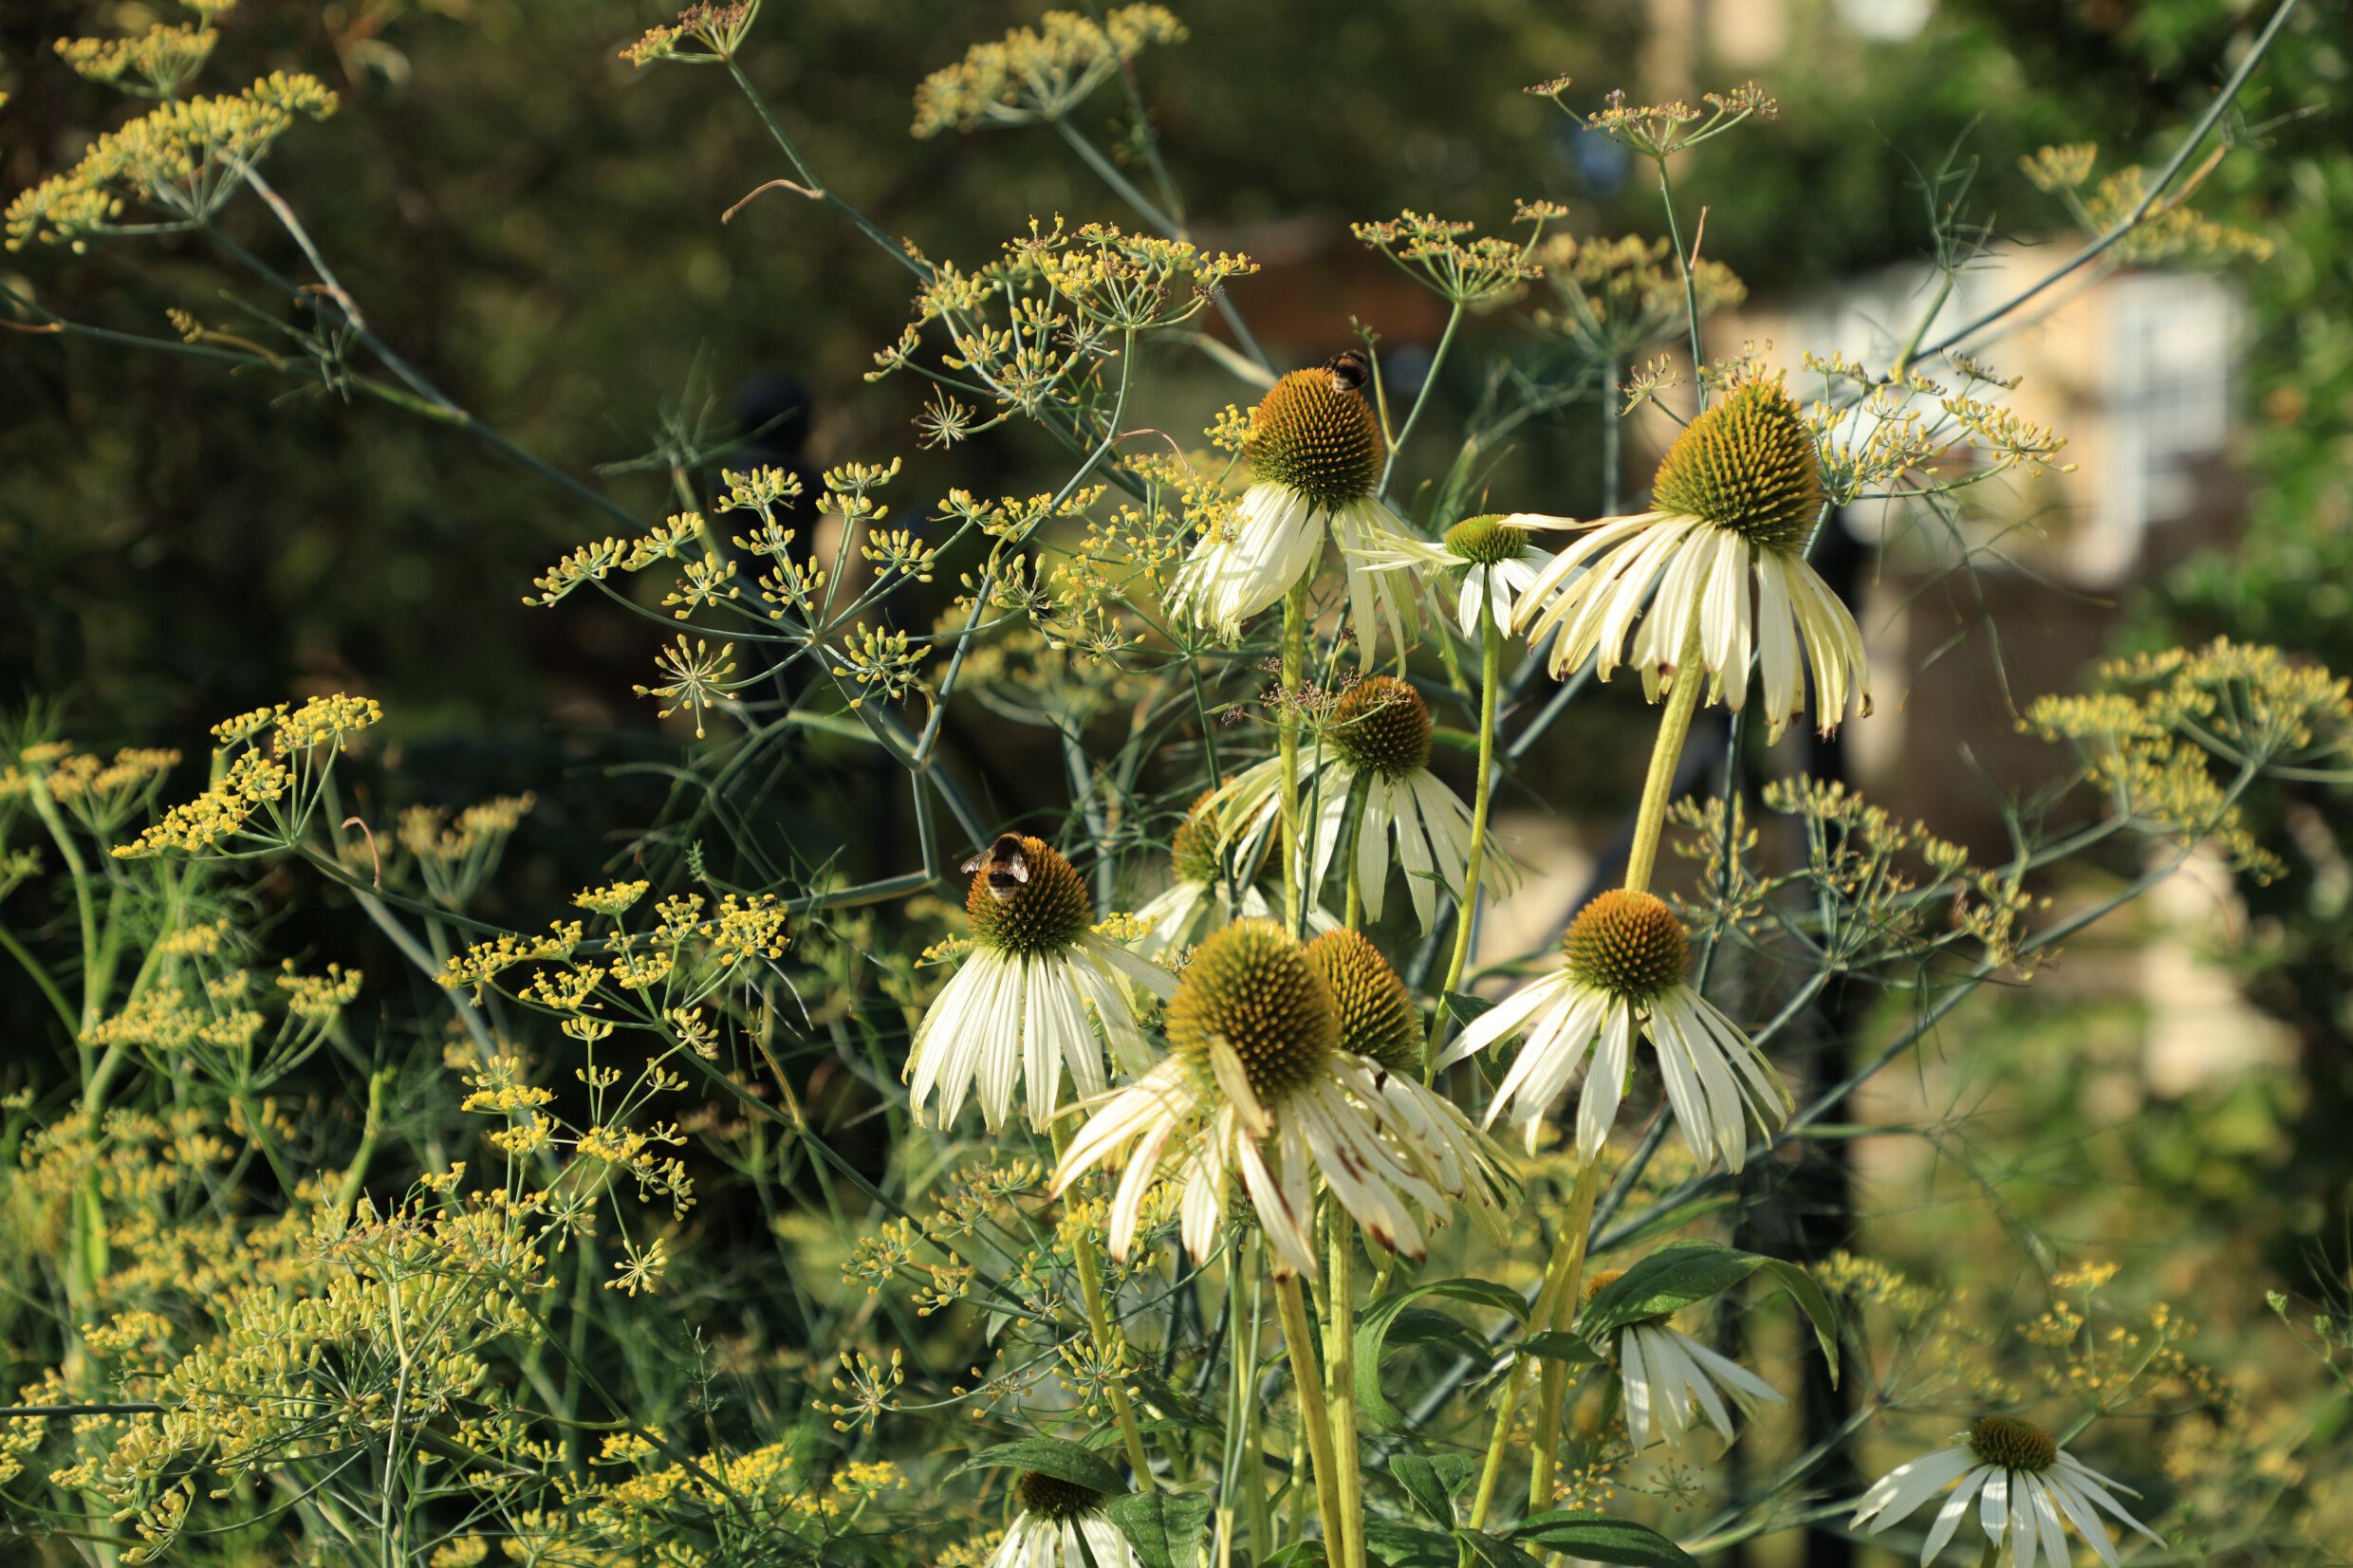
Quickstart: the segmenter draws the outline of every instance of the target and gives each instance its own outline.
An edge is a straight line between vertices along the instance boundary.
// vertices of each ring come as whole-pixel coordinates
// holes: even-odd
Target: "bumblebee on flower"
[[[1043,1131],[1054,1111],[1065,1065],[1081,1097],[1101,1094],[1106,1085],[1103,1042],[1129,1071],[1140,1071],[1150,1057],[1119,983],[1124,979],[1163,999],[1175,994],[1176,979],[1166,970],[1098,934],[1085,884],[1065,858],[1039,839],[1008,833],[964,866],[973,874],[966,907],[972,925],[973,950],[919,1024],[906,1067],[914,1114],[920,1123],[936,1090],[938,1125],[950,1124],[976,1084],[986,1125],[994,1133],[1009,1116],[1016,1079],[1025,1079],[1029,1124]]]
[[[1411,605],[1383,576],[1359,563],[1364,552],[1392,548],[1404,535],[1393,513],[1376,496],[1388,456],[1379,417],[1362,392],[1371,369],[1366,355],[1352,348],[1318,367],[1281,378],[1254,411],[1247,451],[1252,480],[1231,521],[1199,544],[1177,575],[1171,604],[1188,619],[1229,636],[1238,636],[1242,622],[1277,602],[1313,571],[1323,553],[1326,526],[1343,551],[1350,611],[1362,664],[1369,667],[1382,628],[1400,650],[1405,644]]]

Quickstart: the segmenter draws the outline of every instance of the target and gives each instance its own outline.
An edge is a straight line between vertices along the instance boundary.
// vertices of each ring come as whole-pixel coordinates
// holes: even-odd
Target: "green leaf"
[[[1820,1345],[1826,1358],[1832,1386],[1836,1388],[1839,1374],[1838,1328],[1834,1310],[1825,1292],[1806,1271],[1793,1263],[1769,1258],[1762,1265],[1790,1295],[1812,1323]]]
[[[1465,992],[1444,992],[1440,1000],[1440,1007],[1456,1024],[1467,1024],[1491,1010],[1496,1005],[1494,1001]]]
[[[1124,1494],[1127,1485],[1118,1470],[1100,1454],[1078,1444],[1047,1437],[1028,1437],[981,1450],[947,1475],[951,1477],[977,1468],[1013,1467],[1039,1472],[1106,1494]]]
[[[1449,1279],[1417,1285],[1369,1303],[1360,1315],[1356,1335],[1357,1390],[1362,1417],[1372,1429],[1386,1431],[1402,1430],[1401,1419],[1380,1391],[1380,1371],[1386,1339],[1395,1321],[1416,1301],[1435,1294],[1503,1309],[1525,1326],[1529,1306],[1518,1292],[1491,1282],[1470,1279]]]
[[[1269,1554],[1259,1568],[1324,1568],[1327,1560],[1323,1542],[1319,1538],[1295,1541]],[[1368,1544],[1380,1538],[1374,1526],[1368,1522],[1367,1533]]]
[[[1512,1529],[1512,1540],[1596,1562],[1625,1565],[1629,1568],[1697,1568],[1696,1560],[1672,1540],[1639,1523],[1602,1513],[1561,1511],[1529,1516]]]
[[[1509,1540],[1475,1530],[1457,1528],[1454,1533],[1454,1540],[1470,1548],[1473,1559],[1488,1568],[1543,1568],[1536,1558]]]
[[[1459,1557],[1452,1534],[1427,1530],[1389,1521],[1368,1519],[1363,1522],[1368,1559],[1388,1568],[1455,1568]],[[1280,1561],[1292,1548],[1286,1548],[1269,1558],[1269,1568]],[[1321,1542],[1304,1542],[1311,1546]]]
[[[1399,1454],[1391,1459],[1389,1472],[1415,1505],[1444,1529],[1452,1529],[1455,1523],[1448,1489],[1431,1461],[1418,1455]]]
[[[1393,1348],[1413,1345],[1434,1346],[1452,1349],[1457,1354],[1479,1358],[1491,1356],[1486,1340],[1457,1319],[1442,1312],[1416,1306],[1405,1309],[1394,1319],[1387,1336],[1387,1344]]]
[[[1624,1324],[1673,1312],[1715,1295],[1747,1278],[1766,1262],[1763,1258],[1711,1243],[1678,1243],[1654,1251],[1597,1294],[1585,1307],[1578,1322],[1579,1333],[1593,1342]]]
[[[1553,1331],[1529,1336],[1515,1347],[1521,1353],[1537,1358],[1561,1360],[1572,1365],[1592,1364],[1601,1358],[1588,1342],[1576,1334]]]
[[[1108,1513],[1146,1568],[1197,1568],[1199,1548],[1215,1499],[1206,1491],[1176,1492],[1162,1490],[1147,1493],[1129,1493],[1115,1497],[1107,1506]]]

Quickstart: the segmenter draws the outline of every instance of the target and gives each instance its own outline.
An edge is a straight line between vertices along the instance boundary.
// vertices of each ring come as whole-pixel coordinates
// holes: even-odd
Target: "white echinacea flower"
[[[1532,1153],[1545,1111],[1600,1041],[1580,1098],[1576,1137],[1581,1160],[1596,1158],[1614,1125],[1639,1035],[1650,1039],[1678,1129],[1703,1170],[1720,1156],[1734,1172],[1745,1165],[1748,1118],[1769,1131],[1780,1125],[1794,1103],[1776,1072],[1737,1025],[1686,983],[1688,935],[1671,910],[1654,895],[1619,889],[1600,895],[1579,913],[1564,939],[1565,966],[1531,983],[1473,1022],[1438,1060],[1442,1068],[1525,1028],[1529,1037],[1496,1091],[1488,1122],[1512,1101]]]
[[[1318,369],[1292,372],[1279,379],[1254,412],[1247,452],[1252,477],[1232,518],[1220,522],[1179,569],[1171,596],[1172,605],[1193,622],[1234,637],[1244,620],[1277,602],[1315,567],[1322,555],[1326,525],[1343,553],[1347,595],[1362,662],[1369,667],[1383,627],[1400,650],[1405,646],[1411,603],[1383,574],[1365,569],[1358,557],[1390,545],[1405,533],[1395,515],[1376,496],[1388,450],[1377,415],[1362,392],[1370,365],[1362,352],[1349,349]]]
[[[1174,833],[1171,851],[1172,884],[1135,910],[1135,918],[1149,928],[1127,943],[1129,950],[1147,959],[1178,950],[1241,918],[1278,918],[1280,913],[1256,884],[1242,886],[1237,898],[1216,843],[1213,788],[1198,797]],[[1340,923],[1320,906],[1307,911],[1308,929],[1319,932],[1336,928]]]
[[[1102,1093],[1106,1084],[1103,1040],[1125,1069],[1140,1072],[1151,1057],[1119,984],[1122,978],[1165,1000],[1176,989],[1174,975],[1097,933],[1084,883],[1064,857],[1037,838],[1007,834],[966,865],[975,873],[967,899],[973,949],[918,1024],[905,1070],[915,1116],[920,1125],[935,1089],[939,1096],[938,1125],[950,1124],[975,1084],[987,1127],[993,1133],[1007,1120],[1017,1079],[1026,1079],[1029,1124],[1042,1131],[1053,1115],[1065,1064],[1081,1098]]]
[[[1087,1555],[1091,1553],[1095,1568],[1136,1568],[1137,1561],[1122,1533],[1105,1512],[1106,1494],[1082,1485],[1037,1471],[1026,1471],[1015,1485],[1014,1493],[1023,1505],[991,1560],[990,1568],[1087,1568]]]
[[[1435,1163],[1385,1109],[1380,1064],[1341,1050],[1338,1002],[1301,947],[1275,922],[1244,919],[1209,937],[1188,964],[1166,1021],[1171,1055],[1129,1086],[1096,1101],[1052,1173],[1056,1195],[1092,1166],[1126,1150],[1126,1168],[1110,1207],[1106,1233],[1113,1257],[1125,1260],[1164,1157],[1178,1156],[1180,1239],[1195,1260],[1206,1259],[1227,1216],[1228,1179],[1238,1170],[1280,1278],[1318,1274],[1311,1186],[1316,1176],[1377,1244],[1417,1259],[1427,1250],[1413,1206],[1443,1224],[1449,1195],[1422,1172]]]
[[[2066,1568],[2069,1560],[2062,1519],[2073,1525],[2110,1568],[2119,1562],[2113,1539],[2097,1510],[2103,1510],[2163,1548],[2167,1543],[2117,1502],[2109,1489],[2132,1493],[2132,1489],[2075,1460],[2044,1429],[2011,1416],[1984,1416],[1948,1447],[1907,1463],[1881,1478],[1860,1499],[1849,1527],[1876,1534],[1906,1517],[1955,1480],[1960,1483],[1941,1505],[1923,1543],[1919,1560],[1924,1566],[1949,1542],[1974,1500],[1985,1537],[1996,1549],[2007,1540],[2010,1568],[2034,1568],[2038,1547],[2056,1568]]]
[[[1729,1444],[1734,1435],[1720,1390],[1745,1411],[1758,1402],[1786,1405],[1786,1397],[1752,1372],[1674,1328],[1667,1315],[1625,1323],[1618,1330],[1617,1353],[1628,1434],[1637,1450],[1648,1445],[1653,1433],[1672,1447],[1695,1427],[1695,1407]],[[1588,1301],[1623,1274],[1611,1269],[1595,1275],[1584,1290]]]
[[[1428,708],[1409,683],[1387,675],[1361,680],[1334,706],[1314,747],[1302,746],[1300,788],[1303,809],[1312,809],[1312,858],[1305,886],[1317,893],[1336,862],[1344,862],[1343,839],[1354,789],[1364,791],[1357,831],[1356,876],[1367,921],[1379,921],[1383,911],[1391,863],[1386,840],[1395,836],[1395,864],[1404,872],[1420,928],[1429,931],[1436,913],[1438,885],[1456,895],[1467,879],[1473,809],[1428,768],[1432,732]],[[1245,859],[1256,852],[1257,839],[1277,830],[1281,817],[1280,757],[1262,762],[1222,785],[1212,798],[1224,843],[1236,841]],[[1481,879],[1491,893],[1505,893],[1517,884],[1517,869],[1490,831]]]
[[[1869,666],[1861,635],[1851,614],[1805,558],[1824,500],[1817,446],[1797,407],[1776,382],[1758,379],[1740,385],[1692,421],[1671,447],[1657,472],[1651,512],[1605,520],[1555,558],[1516,601],[1513,619],[1534,644],[1559,625],[1551,655],[1551,673],[1565,676],[1591,655],[1605,681],[1621,659],[1638,666],[1652,700],[1677,671],[1695,623],[1712,692],[1736,711],[1747,700],[1751,648],[1758,651],[1769,738],[1805,710],[1804,671],[1813,669],[1816,725],[1825,734],[1841,722],[1852,692],[1863,715],[1871,711]]]
[[[1456,620],[1464,636],[1476,643],[1482,636],[1483,615],[1491,613],[1500,632],[1510,632],[1515,600],[1532,587],[1555,559],[1552,553],[1533,547],[1529,539],[1532,530],[1573,526],[1561,519],[1525,513],[1473,517],[1457,524],[1448,531],[1441,545],[1402,535],[1360,556],[1364,566],[1378,572],[1414,570],[1428,582],[1448,572],[1460,575],[1454,586]]]

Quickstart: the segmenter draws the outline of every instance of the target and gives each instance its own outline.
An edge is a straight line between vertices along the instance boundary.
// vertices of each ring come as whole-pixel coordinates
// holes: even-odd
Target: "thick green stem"
[[[1497,1406],[1492,1431],[1468,1526],[1482,1530],[1491,1512],[1509,1440],[1513,1414],[1527,1385],[1532,1358],[1523,1356],[1516,1357],[1509,1377],[1505,1397]],[[1532,1331],[1540,1332],[1554,1320],[1572,1268],[1582,1269],[1585,1247],[1584,1228],[1565,1226],[1557,1232],[1554,1247],[1529,1321]],[[1581,1185],[1588,1178],[1581,1171]],[[1588,1214],[1591,1199],[1585,1199]]]
[[[1325,1532],[1326,1562],[1340,1568],[1339,1555],[1346,1539],[1340,1513],[1338,1467],[1321,1374],[1316,1364],[1313,1331],[1297,1275],[1276,1282],[1278,1307],[1291,1366],[1291,1383],[1300,1406],[1300,1422],[1308,1448],[1318,1509]]]
[[[1463,886],[1458,902],[1455,938],[1442,991],[1450,993],[1457,990],[1466,968],[1473,933],[1475,907],[1482,875],[1493,776],[1493,758],[1501,669],[1503,638],[1490,601],[1482,606],[1481,704],[1478,735],[1478,767],[1475,784],[1472,833]]]
[[[1599,1187],[1600,1153],[1581,1170],[1563,1222],[1565,1238],[1569,1239],[1572,1248],[1550,1320],[1545,1326],[1555,1332],[1568,1331],[1578,1308],[1592,1213]],[[1568,1363],[1547,1358],[1539,1376],[1538,1414],[1531,1466],[1529,1512],[1548,1509],[1567,1384]]]
[[[1287,929],[1299,930],[1305,893],[1299,858],[1299,745],[1298,694],[1305,678],[1308,589],[1316,568],[1312,564],[1286,596],[1280,680],[1282,713],[1280,723],[1282,864]]]
[[[1098,1346],[1106,1350],[1115,1343],[1103,1302],[1092,1235],[1082,1234],[1072,1243],[1091,1332]],[[1139,1492],[1151,1492],[1157,1489],[1134,1411],[1125,1390],[1115,1382],[1108,1390],[1112,1408]]]
[[[1108,1354],[1116,1341],[1104,1304],[1092,1234],[1075,1227],[1071,1244],[1091,1335],[1099,1352]],[[1115,1379],[1108,1391],[1115,1419],[1139,1491],[1150,1493],[1157,1488],[1134,1411],[1125,1390]],[[1058,1162],[1072,1136],[1068,1118],[1054,1121],[1053,1143]]]
[[[1327,1404],[1330,1408],[1341,1520],[1346,1537],[1338,1552],[1327,1542],[1327,1559],[1334,1568],[1366,1568],[1354,1348],[1353,1268],[1356,1247],[1353,1220],[1335,1204],[1329,1215],[1330,1310],[1325,1328]]]
[[[1696,605],[1673,676],[1645,782],[1623,885],[1629,892],[1647,892],[1663,829],[1675,774],[1708,674],[1702,666],[1701,630]]]

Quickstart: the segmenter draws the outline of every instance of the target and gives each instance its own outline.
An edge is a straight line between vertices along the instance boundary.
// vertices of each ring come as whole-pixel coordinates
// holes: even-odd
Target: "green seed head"
[[[1569,971],[1577,983],[1635,1002],[1647,1002],[1670,990],[1683,980],[1689,950],[1684,928],[1665,903],[1651,894],[1619,889],[1600,895],[1580,913],[1563,942]]]
[[[1445,548],[1457,559],[1477,564],[1492,564],[1518,559],[1529,547],[1530,535],[1526,529],[1508,524],[1498,514],[1467,519],[1455,525],[1444,537]]]
[[[1787,553],[1801,548],[1819,516],[1823,499],[1818,450],[1795,405],[1778,383],[1754,379],[1734,390],[1694,419],[1670,447],[1654,481],[1654,506],[1661,511],[1695,517],[1740,534],[1757,547]]]
[[[1390,676],[1374,676],[1357,683],[1333,708],[1328,737],[1343,757],[1359,768],[1375,769],[1394,779],[1426,768],[1431,750],[1431,722],[1426,705],[1409,682]]]
[[[1018,880],[1003,862],[1005,858],[992,850],[991,862],[976,872],[968,894],[967,908],[974,939],[991,948],[1020,954],[1058,951],[1075,943],[1093,922],[1091,900],[1080,876],[1064,857],[1037,838],[1024,837],[1019,841],[1026,880]]]
[[[1422,1034],[1418,1017],[1403,983],[1374,945],[1360,932],[1337,929],[1320,935],[1306,948],[1306,957],[1331,991],[1339,1011],[1340,1049],[1374,1060],[1394,1074],[1417,1073]]]
[[[1249,453],[1252,477],[1284,485],[1328,507],[1371,495],[1378,483],[1387,450],[1375,413],[1361,392],[1337,386],[1331,370],[1298,370],[1281,378],[1259,405],[1254,417]]]
[[[1178,881],[1210,884],[1220,882],[1225,873],[1216,847],[1215,824],[1205,818],[1202,809],[1215,789],[1206,791],[1195,801],[1173,836],[1171,855],[1174,876]]]
[[[1103,1494],[1086,1486],[1038,1471],[1026,1471],[1014,1487],[1024,1510],[1038,1517],[1058,1522],[1069,1520],[1098,1510],[1103,1503]]]
[[[1979,1419],[1971,1429],[1967,1442],[1973,1455],[1983,1463],[2017,1471],[2041,1472],[2054,1465],[2059,1448],[2050,1434],[2041,1427],[2010,1416],[1991,1415]]]
[[[1221,1037],[1239,1059],[1253,1092],[1263,1103],[1278,1099],[1310,1081],[1340,1042],[1339,1011],[1331,991],[1301,948],[1277,922],[1260,919],[1241,920],[1210,936],[1198,947],[1168,1008],[1166,1032],[1172,1050],[1207,1067],[1211,1042]]]

